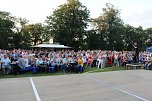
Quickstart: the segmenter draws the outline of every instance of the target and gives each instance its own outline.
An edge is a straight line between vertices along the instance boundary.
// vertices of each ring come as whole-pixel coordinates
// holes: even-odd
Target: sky
[[[115,7],[116,8],[120,10],[120,15],[125,24],[127,24],[131,25],[135,27],[141,26],[145,29],[151,27],[152,27],[152,0],[79,0],[82,4],[86,6],[90,12],[90,16],[93,18],[95,18],[101,15],[102,13],[102,8],[104,8],[106,3],[110,3],[114,5]],[[32,23],[42,23],[46,20],[46,16],[48,16],[52,14],[54,9],[55,9],[60,5],[64,3],[66,3],[67,0],[0,0],[0,11],[3,11],[10,12],[13,16],[25,18],[29,20],[31,24]]]

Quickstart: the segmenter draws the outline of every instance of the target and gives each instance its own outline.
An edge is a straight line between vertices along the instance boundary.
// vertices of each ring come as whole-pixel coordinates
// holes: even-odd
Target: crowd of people
[[[152,65],[152,57],[150,53],[146,52],[140,52],[138,56],[136,55],[134,51],[117,51],[97,50],[81,50],[76,52],[73,50],[62,50],[58,51],[38,50],[29,50],[15,49],[13,50],[0,50],[0,59],[1,67],[3,70],[4,74],[8,74],[13,72],[15,74],[26,71],[32,71],[33,73],[42,72],[56,72],[60,71],[69,72],[73,72],[80,73],[84,71],[86,67],[87,68],[91,67],[102,68],[100,69],[110,66],[117,67],[121,66],[125,66],[126,63],[133,63],[137,62],[144,63],[146,69],[151,69]]]

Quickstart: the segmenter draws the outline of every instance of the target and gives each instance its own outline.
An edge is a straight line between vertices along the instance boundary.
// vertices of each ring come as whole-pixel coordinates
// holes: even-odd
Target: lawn
[[[83,72],[86,73],[90,73],[99,72],[103,72],[116,71],[125,70],[125,67],[107,67],[102,69],[94,68],[85,68],[87,69]]]
[[[0,74],[0,79],[7,78],[16,78],[25,77],[29,77],[44,76],[51,76],[64,75],[75,74],[77,73],[65,73],[62,71],[60,71],[56,73],[40,73],[34,74],[31,72],[29,72],[22,74],[17,75],[9,74],[8,75]],[[95,67],[88,67],[87,69],[86,67],[83,73],[88,73],[101,72],[116,71],[125,70],[125,67],[107,67],[103,69],[99,69]]]

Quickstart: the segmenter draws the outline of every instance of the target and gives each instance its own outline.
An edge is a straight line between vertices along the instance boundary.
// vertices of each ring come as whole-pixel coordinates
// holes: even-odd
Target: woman
[[[98,67],[96,68],[100,68],[100,66],[102,70],[103,66],[103,60],[104,62],[103,58],[103,54],[100,54],[97,60],[98,60]]]
[[[87,60],[87,67],[90,66],[91,68],[92,60],[91,56],[90,55]]]

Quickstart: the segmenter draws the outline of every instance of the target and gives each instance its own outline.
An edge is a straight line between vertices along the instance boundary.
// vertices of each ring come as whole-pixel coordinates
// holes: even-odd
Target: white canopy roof
[[[44,48],[42,47],[47,48],[71,48],[71,47],[58,44],[56,44],[44,43],[45,44],[41,44],[34,46],[31,47],[39,47],[42,48],[40,47]]]

